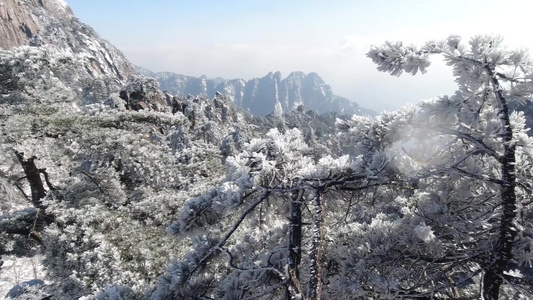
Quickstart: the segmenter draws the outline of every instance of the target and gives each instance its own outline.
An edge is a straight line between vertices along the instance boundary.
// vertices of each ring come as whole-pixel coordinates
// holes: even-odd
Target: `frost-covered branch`
[[[269,196],[269,192],[265,192],[257,198],[258,199],[249,206],[234,223],[232,227],[227,232],[219,241],[216,245],[209,250],[207,252],[203,257],[196,262],[194,267],[190,271],[189,276],[192,276],[198,269],[202,267],[216,254],[223,248],[225,244],[232,235],[239,227],[241,224],[250,213]]]
[[[224,248],[219,248],[214,250],[218,250],[221,252],[226,255],[227,259],[228,265],[231,269],[238,271],[267,271],[272,272],[277,275],[278,275],[281,280],[285,280],[285,277],[281,271],[273,267],[265,267],[243,268],[236,266],[233,264],[234,260],[234,256],[230,253],[228,249]]]
[[[24,197],[24,198],[30,202],[31,202],[31,198],[29,197],[21,186],[19,182],[22,180],[26,179],[26,177],[22,177],[22,178],[17,179],[14,184],[14,185],[21,193]]]
[[[518,246],[523,251],[523,245],[531,242],[524,235],[529,226],[518,225],[524,222],[518,216],[517,200],[527,198],[521,189],[517,176],[518,152],[525,151],[516,147],[525,144],[520,120],[513,119],[508,103],[516,100],[524,103],[533,97],[532,64],[525,51],[508,51],[502,46],[502,37],[484,36],[474,36],[466,47],[456,35],[444,40],[427,42],[422,48],[389,42],[380,47],[372,47],[367,54],[377,65],[378,70],[397,76],[404,72],[415,75],[419,70],[423,72],[429,64],[428,57],[432,54],[442,54],[448,65],[452,67],[460,90],[453,96],[426,102],[420,112],[425,114],[417,126],[432,128],[438,132],[454,136],[464,141],[461,145],[449,140],[445,147],[429,147],[442,157],[433,158],[422,150],[421,157],[427,157],[420,166],[426,188],[435,183],[438,192],[447,196],[427,199],[420,194],[409,195],[426,204],[418,205],[417,209],[427,211],[423,215],[414,211],[410,214],[418,220],[427,215],[433,224],[430,228],[439,228],[443,233],[440,243],[451,237],[449,247],[454,250],[458,244],[456,233],[482,237],[480,247],[465,246],[468,251],[479,251],[480,260],[474,260],[480,267],[466,271],[473,275],[483,271],[480,290],[482,299],[498,299],[503,282],[502,277]],[[476,206],[456,205],[453,197],[471,199],[481,197]],[[441,210],[448,217],[443,218],[432,209],[439,201],[447,207],[456,206],[454,211]],[[454,184],[445,182],[449,174],[451,178],[463,177]],[[445,230],[451,220],[455,220],[454,231]],[[450,271],[459,266],[454,262],[447,267]],[[529,167],[530,161],[525,162],[520,156],[520,161]],[[415,157],[404,151],[412,160],[417,161]],[[466,219],[476,226],[465,225]],[[430,236],[421,236],[428,241]],[[496,186],[481,183],[494,183]],[[494,159],[485,159],[485,155]],[[465,189],[456,191],[459,187]],[[522,256],[528,257],[529,253]]]
[[[501,162],[502,158],[496,151],[485,144],[481,138],[477,138],[473,136],[470,134],[456,130],[439,126],[436,130],[447,134],[451,134],[461,138],[469,141],[475,145],[479,150],[494,158],[498,161]]]
[[[394,76],[400,76],[404,71],[415,76],[420,71],[421,73],[425,73],[427,68],[430,64],[428,57],[429,52],[425,48],[419,49],[413,45],[406,46],[401,42],[391,43],[393,42],[386,42],[383,46],[379,47],[372,46],[371,50],[366,54],[377,65],[378,71],[387,72]]]
[[[444,167],[440,169],[438,169],[436,173],[445,174],[455,173],[459,175],[471,178],[493,183],[498,185],[502,185],[503,181],[499,179],[492,178],[486,175],[480,175],[471,173],[455,166],[451,166],[449,167]]]

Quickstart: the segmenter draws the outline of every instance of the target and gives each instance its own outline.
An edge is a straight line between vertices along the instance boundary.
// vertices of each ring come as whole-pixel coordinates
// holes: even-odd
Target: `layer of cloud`
[[[325,6],[321,4],[314,8],[298,14],[278,8],[272,15],[255,11],[245,15],[231,15],[229,8],[224,19],[210,19],[199,22],[167,22],[173,26],[171,39],[168,26],[164,31],[155,31],[150,43],[140,45],[135,37],[124,37],[123,42],[117,38],[117,45],[134,63],[156,71],[171,71],[187,75],[247,79],[264,76],[269,72],[279,71],[286,77],[291,71],[316,72],[331,86],[336,94],[356,101],[361,105],[378,111],[396,109],[407,103],[413,103],[442,94],[451,94],[456,89],[450,70],[436,59],[426,75],[394,77],[378,72],[365,54],[372,44],[380,44],[387,40],[401,40],[407,43],[420,44],[431,39],[442,39],[451,34],[459,34],[466,38],[475,34],[502,34],[510,47],[526,46],[533,50],[533,39],[524,34],[523,26],[529,21],[528,14],[533,5],[523,1],[500,2],[487,0],[463,2],[451,0],[446,2],[411,1],[409,5],[399,2],[387,2],[387,6],[377,3],[340,6]]]
[[[379,111],[396,109],[407,103],[414,103],[440,94],[453,92],[454,84],[449,70],[437,62],[435,68],[430,69],[427,75],[413,78],[409,76],[398,78],[377,71],[372,63],[365,55],[370,46],[363,47],[364,43],[356,43],[360,38],[348,38],[335,44],[318,47],[291,45],[237,44],[201,45],[169,45],[154,47],[134,47],[121,49],[132,62],[155,71],[169,71],[192,76],[222,77],[227,79],[240,78],[248,79],[265,76],[269,72],[280,71],[284,77],[293,71],[316,72],[331,86],[336,94],[358,102],[362,106]]]

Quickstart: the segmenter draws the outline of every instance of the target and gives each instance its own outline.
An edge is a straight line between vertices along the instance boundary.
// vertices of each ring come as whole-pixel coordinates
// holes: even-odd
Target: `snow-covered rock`
[[[117,87],[123,84],[135,72],[131,65],[120,51],[108,42],[100,38],[93,29],[77,19],[68,5],[62,0],[1,0],[0,5],[0,48],[9,49],[21,46],[31,46],[40,47],[46,45],[51,45],[64,51],[71,52],[77,57],[84,58],[84,76],[79,77],[99,78],[114,81]]]

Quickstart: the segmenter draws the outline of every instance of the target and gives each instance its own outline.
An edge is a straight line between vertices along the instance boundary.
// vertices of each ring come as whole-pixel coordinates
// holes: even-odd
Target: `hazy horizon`
[[[281,1],[208,1],[194,2],[184,1],[66,0],[80,20],[95,29],[98,34],[121,50],[132,63],[156,72],[167,71],[192,76],[222,77],[226,79],[263,77],[270,72],[280,71],[284,78],[294,71],[315,72],[331,86],[335,94],[357,102],[361,106],[378,111],[396,109],[406,104],[454,92],[455,86],[450,69],[437,60],[425,75],[395,77],[379,72],[365,54],[373,44],[378,45],[388,40],[419,44],[431,39],[441,39],[455,33],[466,38],[476,34],[501,34],[510,47],[527,47],[533,50],[533,37],[525,35],[522,28],[528,28],[529,10],[533,5],[526,1],[382,1]]]

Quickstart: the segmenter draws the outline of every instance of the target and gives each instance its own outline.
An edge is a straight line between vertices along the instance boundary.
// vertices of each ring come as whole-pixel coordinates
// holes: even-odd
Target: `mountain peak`
[[[291,72],[287,78],[302,78],[306,76],[306,74],[304,72],[300,71],[295,71]]]
[[[270,72],[262,78],[254,78],[249,80],[237,79],[231,80],[199,78],[206,82],[198,85],[198,78],[168,72],[160,73],[154,73],[142,68],[136,68],[141,72],[155,78],[160,84],[160,88],[178,96],[195,95],[211,98],[215,97],[216,92],[226,94],[238,105],[258,116],[265,116],[273,111],[278,103],[284,112],[288,112],[295,108],[297,104],[303,104],[307,110],[311,110],[318,113],[336,112],[349,115],[354,114],[364,114],[375,115],[373,111],[362,108],[356,103],[342,97],[334,95],[331,88],[318,74],[313,72],[306,74],[300,71],[291,72],[287,78],[282,78],[281,72]]]

